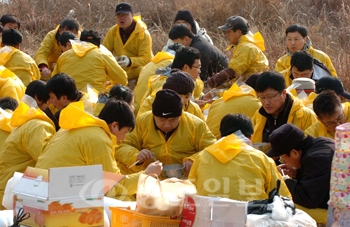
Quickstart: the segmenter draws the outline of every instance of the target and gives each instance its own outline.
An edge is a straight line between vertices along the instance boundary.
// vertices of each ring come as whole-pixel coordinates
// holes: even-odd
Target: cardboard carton
[[[247,202],[238,201],[222,198],[218,198],[202,196],[194,195],[187,195],[184,202],[182,213],[182,218],[181,222],[180,227],[226,227],[244,227],[246,222],[247,212]]]

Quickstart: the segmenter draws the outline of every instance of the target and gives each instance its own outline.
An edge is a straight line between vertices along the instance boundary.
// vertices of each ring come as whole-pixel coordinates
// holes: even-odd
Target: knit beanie
[[[186,72],[182,71],[178,69],[173,69],[170,76],[166,79],[166,81],[163,86],[163,89],[168,89],[172,90],[176,92],[180,95],[186,95],[193,92],[194,88],[194,83],[192,77]]]
[[[192,14],[189,10],[179,10],[175,17],[174,22],[174,23],[178,20],[183,20],[187,22],[191,25],[192,29],[190,30],[194,31],[196,28],[195,22],[194,18]]]
[[[156,95],[155,99],[152,105],[152,112],[154,116],[156,116],[166,118],[170,118],[177,117],[181,116],[182,112],[183,104],[180,97],[175,91],[167,89],[164,89],[157,92]]]

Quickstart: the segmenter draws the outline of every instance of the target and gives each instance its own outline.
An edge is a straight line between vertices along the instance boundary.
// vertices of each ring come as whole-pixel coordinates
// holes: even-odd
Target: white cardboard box
[[[180,227],[244,227],[246,222],[247,212],[247,202],[237,201],[223,198],[205,197],[207,196],[190,195],[192,196],[187,195],[184,202],[182,213],[182,218]]]

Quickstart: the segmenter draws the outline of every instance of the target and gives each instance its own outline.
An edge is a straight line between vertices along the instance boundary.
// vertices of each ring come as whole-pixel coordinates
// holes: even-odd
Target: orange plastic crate
[[[127,208],[115,207],[109,207],[109,208],[112,212],[112,216],[111,227],[179,227],[180,223],[180,220],[174,220],[167,217],[153,216],[141,214]]]

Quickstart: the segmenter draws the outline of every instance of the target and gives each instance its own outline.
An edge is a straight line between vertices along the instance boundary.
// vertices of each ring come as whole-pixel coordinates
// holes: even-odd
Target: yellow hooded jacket
[[[328,69],[331,72],[332,76],[337,77],[337,74],[335,69],[329,56],[325,53],[319,50],[315,49],[311,46],[308,51],[312,56],[324,64]],[[285,70],[290,68],[290,65],[291,57],[289,54],[285,54],[277,60],[275,68],[275,71],[282,73]]]
[[[260,151],[244,143],[233,134],[224,137],[212,145],[203,150],[196,158],[192,166],[188,179],[196,186],[198,195],[216,197],[224,197],[236,200],[245,201],[267,199],[270,191],[276,187],[277,179],[281,180],[280,195],[292,198],[290,193],[282,177],[279,173],[273,160]]]
[[[267,58],[263,52],[265,51],[264,40],[259,31],[255,34],[249,33],[241,37],[238,43],[234,48],[231,59],[229,63],[228,67],[233,69],[235,72],[244,77],[244,81],[252,74],[268,70],[269,63]]]
[[[37,168],[48,169],[54,167],[83,166],[90,165],[96,165],[101,164],[105,172],[120,173],[114,158],[114,148],[116,145],[116,137],[110,133],[109,127],[105,121],[92,116],[84,111],[84,101],[71,102],[67,107],[62,110],[60,116],[60,125],[61,129],[54,135],[44,150],[36,165]],[[127,191],[127,193],[136,194],[138,178],[140,173],[138,173],[130,176],[127,176],[119,183],[120,187],[115,187],[114,194],[111,196],[121,195],[123,186]]]
[[[305,130],[305,134],[308,135],[315,137],[315,138],[318,137],[322,136],[323,137],[327,137],[333,139],[335,139],[335,135],[327,130],[327,127],[320,121],[318,120]],[[350,103],[348,102],[344,102],[346,103],[342,103],[345,116],[346,116],[346,122],[350,122]]]
[[[106,88],[106,82],[110,80],[112,84],[118,84],[127,85],[127,76],[124,70],[119,65],[109,51],[100,49],[94,44],[86,42],[77,42],[72,45],[72,49],[65,52],[60,56],[58,60],[52,75],[64,72],[71,76],[75,81],[78,89],[81,90],[89,84],[94,88],[100,92],[104,92]]]
[[[175,55],[173,55],[162,50],[162,51],[157,53],[152,59],[151,62],[150,62],[143,67],[140,72],[137,83],[134,89],[135,98],[134,103],[135,110],[134,111],[134,112],[136,116],[141,105],[141,101],[144,95],[148,88],[148,80],[151,76],[155,75],[156,70],[159,68],[163,68],[167,66],[171,63],[173,62],[174,56]]]
[[[45,113],[38,108],[34,107],[23,102],[20,102],[19,105],[13,113],[11,120],[11,126],[14,128],[7,138],[3,148],[0,152],[0,199],[2,200],[7,181],[13,176],[14,172],[24,172],[27,167],[30,166],[34,167],[37,161],[39,156],[43,151],[48,142],[56,131],[54,124],[45,114]]]
[[[24,85],[22,81],[11,71],[3,66],[0,66],[0,98],[3,97],[7,97],[5,96],[11,97],[15,99],[19,102],[22,98],[24,96],[26,87]]]
[[[13,128],[12,127],[10,124],[12,115],[14,113],[10,110],[4,110],[0,108],[0,150],[2,150],[5,143],[5,141],[11,132]]]
[[[119,29],[119,25],[115,25],[109,29],[104,39],[103,44],[106,48],[112,52],[114,56],[118,56],[125,55],[129,57],[131,62],[130,68],[128,66],[127,72],[129,79],[137,78],[141,70],[141,68],[151,61],[153,55],[152,52],[152,39],[150,34],[145,23],[141,20],[141,16],[134,16],[134,21],[136,22],[136,26],[134,30],[124,45],[120,35]]]
[[[38,67],[35,62],[30,56],[23,52],[13,47],[10,46],[6,46],[0,49],[0,65],[4,66],[16,74],[21,80],[26,87],[31,81],[40,79],[41,76]]]
[[[298,127],[299,128],[304,131],[317,120],[316,116],[313,111],[303,105],[301,101],[293,96],[294,95],[290,95],[293,101],[293,103],[291,109],[289,113],[288,119],[286,123],[291,123]],[[253,143],[262,142],[263,132],[263,130],[265,126],[267,118],[260,114],[258,109],[252,118],[252,122],[254,126],[254,133],[251,140]]]
[[[235,83],[234,83],[229,90],[224,91],[223,97],[213,102],[210,106],[206,122],[209,128],[216,138],[218,139],[221,137],[220,132],[220,124],[222,119],[225,115],[230,114],[238,113],[247,115],[250,118],[252,118],[256,111],[261,107],[261,103],[257,98],[256,94],[253,88],[252,88],[247,85],[243,85],[239,86]]]
[[[195,103],[191,101],[190,100],[187,106],[183,106],[183,110],[187,112],[196,116],[204,121],[204,116],[199,106]],[[148,111],[152,110],[152,105],[155,99],[155,94],[151,94],[153,95],[148,96],[143,102],[140,108],[137,116],[139,116]]]
[[[146,161],[141,165],[137,165],[129,169],[127,167],[134,163],[140,150],[147,149],[154,153],[156,159],[163,163],[163,165],[170,164],[179,164],[189,159],[193,161],[199,151],[214,143],[216,140],[205,123],[204,121],[193,115],[185,112],[181,114],[179,125],[167,141],[161,131],[156,129],[152,112],[150,111],[138,117],[136,121],[136,128],[130,133],[126,137],[116,150],[115,156],[119,168],[123,171],[132,171],[137,172],[146,168],[153,160]]]

